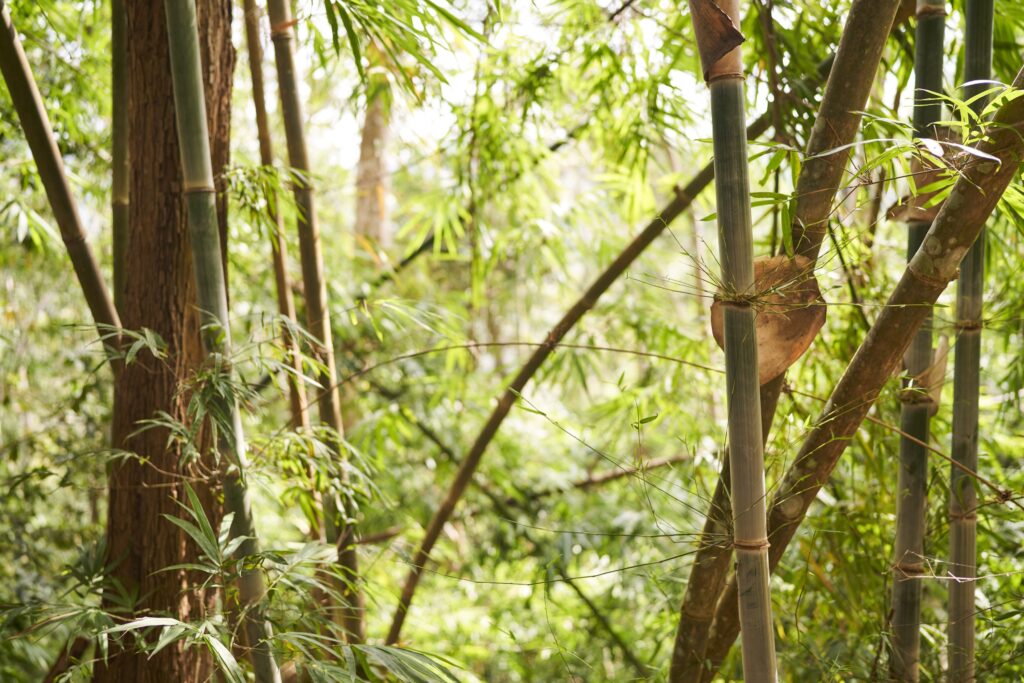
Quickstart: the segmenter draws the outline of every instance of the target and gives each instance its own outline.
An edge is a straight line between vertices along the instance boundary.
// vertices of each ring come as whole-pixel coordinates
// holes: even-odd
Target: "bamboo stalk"
[[[330,429],[337,439],[333,445],[336,455],[340,457],[344,435],[339,392],[337,387],[335,358],[327,302],[327,290],[314,195],[311,179],[304,120],[295,63],[293,22],[289,0],[269,0],[268,6],[290,166],[306,177],[292,185],[299,213],[298,226],[301,259],[309,332],[320,343],[319,358],[325,369],[319,379],[324,389],[318,397],[320,422]],[[363,594],[359,587],[358,557],[355,540],[354,512],[347,509],[336,510],[327,502],[334,498],[329,496],[325,502],[325,524],[328,539],[337,544],[339,565],[345,575],[342,594],[346,604],[342,606],[341,620],[351,643],[361,643],[365,638]]]
[[[984,153],[997,157],[1001,162],[973,158],[957,180],[924,239],[876,321],[856,353],[777,488],[769,508],[770,567],[774,570],[815,498],[888,379],[894,374],[908,345],[942,291],[957,275],[957,269],[1024,159],[1024,98],[1014,99],[1000,108],[987,141],[978,147]],[[739,631],[736,610],[737,585],[733,577],[719,600],[705,656],[711,665],[703,680],[709,680],[726,656]],[[1014,79],[1013,88],[1024,88],[1024,69]]]
[[[521,392],[561,341],[619,277],[674,220],[691,206],[694,200],[711,182],[714,176],[713,164],[707,164],[683,187],[677,189],[674,197],[619,254],[548,332],[545,343],[534,351],[500,395],[493,410],[472,444],[443,500],[428,524],[424,537],[412,559],[386,641],[391,646],[398,641],[404,622],[433,547],[471,480],[486,450]],[[747,127],[747,138],[760,138],[771,126],[771,115],[763,114]],[[832,60],[829,56],[819,66],[817,75],[808,80],[815,84],[831,68]]]
[[[797,183],[797,204],[792,227],[797,252],[816,262],[831,213],[831,204],[845,171],[848,152],[825,154],[830,150],[844,147],[853,141],[869,96],[888,35],[912,14],[908,7],[893,0],[881,4],[875,0],[855,0],[849,13],[831,71],[840,77],[828,79],[807,149],[807,161],[803,164]],[[680,620],[673,649],[670,679],[675,683],[697,680],[706,665],[704,656],[716,603],[723,588],[730,565],[731,546],[720,542],[722,530],[728,527],[729,484],[727,471],[724,467],[710,504],[680,611]],[[762,387],[762,428],[766,435],[770,428],[785,376],[781,376]]]
[[[736,47],[710,65],[705,59],[705,72],[710,92],[720,259],[722,276],[724,325],[728,440],[733,526],[733,547],[736,559],[736,573],[744,599],[740,602],[739,615],[742,626],[742,652],[744,679],[749,682],[764,681],[774,683],[777,677],[769,582],[764,467],[755,311],[749,298],[754,286],[753,242],[745,127],[745,104],[741,48]],[[741,23],[739,0],[717,3],[736,27]],[[710,29],[697,18],[697,2],[690,0],[699,45],[702,32]]]
[[[127,18],[123,0],[112,0],[111,7],[112,36],[111,40],[112,68],[112,223],[113,257],[113,296],[115,308],[119,311],[123,307],[125,266],[128,232],[129,208],[129,172],[130,168],[128,135],[127,66],[127,50],[126,46]]]
[[[710,502],[681,606],[670,670],[670,682],[677,683],[698,680],[704,668],[704,652],[718,597],[725,585],[732,559],[731,528],[729,517],[731,510],[731,496],[729,455],[727,449],[723,454],[722,468]],[[784,375],[760,387],[762,446],[767,442],[767,438],[781,392]]]
[[[5,1],[0,0],[0,69],[38,169],[39,175],[76,275],[101,338],[109,336],[109,329],[120,329],[120,321],[96,260],[89,246],[47,113]],[[112,354],[117,344],[115,339],[113,344],[107,344],[108,354]]]
[[[259,11],[255,0],[244,0],[244,13],[245,29],[261,164],[267,167],[274,165],[273,145],[266,108],[263,68],[263,50],[260,33]],[[288,268],[283,216],[277,207],[277,197],[271,197],[269,209],[275,228],[270,240],[273,260],[279,314],[287,321],[296,322],[296,315]],[[305,386],[299,379],[303,375],[301,360],[297,343],[286,325],[281,325],[282,340],[292,371],[288,378],[289,397],[293,428],[306,430],[310,427]]]
[[[977,470],[981,338],[984,287],[985,232],[984,229],[961,264],[957,293],[957,339],[954,354],[954,389],[952,431],[952,458],[971,473]],[[971,477],[957,466],[951,464],[949,508],[950,530],[950,572],[958,579],[950,583],[948,639],[949,683],[972,683],[975,678],[975,624],[976,526],[977,491]],[[980,83],[971,85],[971,81],[988,80],[991,76],[994,7],[993,0],[967,0],[965,9],[966,21],[964,55],[964,99],[974,96],[988,86]],[[979,113],[986,104],[985,98],[981,98],[971,106]]]
[[[222,263],[214,184],[198,38],[196,9],[193,1],[165,0],[176,119],[181,155],[193,265],[203,328],[202,337],[206,354],[220,362],[231,355],[231,345],[225,279]],[[235,554],[240,559],[258,554],[259,546],[244,477],[246,465],[245,444],[238,407],[233,397],[224,397],[218,409],[231,420],[227,429],[218,429],[218,447],[230,460],[224,479],[225,508],[233,515],[230,537],[244,539]],[[250,657],[258,683],[280,683],[281,676],[270,647],[271,629],[264,615],[265,588],[261,571],[242,571],[239,587]]]
[[[911,380],[904,383],[904,390],[901,394],[901,429],[905,435],[900,439],[897,491],[896,534],[892,572],[892,630],[890,678],[901,681],[917,681],[919,677],[922,577],[925,571],[924,543],[926,519],[928,473],[926,444],[930,434],[930,416],[935,407],[928,391]],[[944,0],[918,0],[915,51],[915,89],[913,123],[916,137],[933,137],[935,123],[941,119],[941,104],[933,93],[942,91],[945,11]],[[924,375],[933,362],[931,317],[927,315],[903,358],[907,377],[916,378]],[[913,221],[908,224],[907,259],[909,263],[920,246],[931,225],[926,221]]]

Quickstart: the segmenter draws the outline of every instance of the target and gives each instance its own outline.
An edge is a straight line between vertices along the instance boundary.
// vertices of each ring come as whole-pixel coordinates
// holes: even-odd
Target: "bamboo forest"
[[[0,0],[0,682],[92,683],[550,682],[1022,682],[1024,677],[1024,3],[1016,0],[241,0]]]

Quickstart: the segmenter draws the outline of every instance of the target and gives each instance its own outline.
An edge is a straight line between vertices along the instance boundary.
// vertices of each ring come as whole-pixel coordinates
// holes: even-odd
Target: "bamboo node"
[[[898,562],[893,565],[893,569],[904,577],[911,578],[924,575],[925,573],[925,564],[921,562]]]
[[[734,549],[741,550],[749,550],[758,551],[770,547],[770,542],[766,539],[760,539],[762,540],[748,541],[733,540],[733,544]]]
[[[919,0],[916,9],[916,17],[919,19],[928,16],[947,16],[947,12],[945,7],[945,3],[935,3],[935,4]]]
[[[949,512],[949,521],[977,521],[977,516],[974,510],[963,512]]]
[[[962,320],[954,323],[954,328],[959,331],[963,331],[982,330],[983,325],[981,320]]]
[[[677,199],[683,202],[691,203],[696,199],[684,190],[686,189],[676,184],[673,188],[673,191]]]
[[[271,35],[272,39],[280,36],[291,37],[292,28],[297,25],[298,20],[293,18],[287,21],[271,26]]]
[[[183,191],[184,195],[201,194],[212,194],[216,192],[216,189],[212,186],[203,184],[203,185],[186,186]]]
[[[915,384],[901,390],[898,395],[900,403],[906,405],[935,405],[936,403],[929,392],[923,387],[917,384]]]
[[[708,84],[710,84],[721,80],[736,79],[742,80],[745,74],[741,71],[727,71],[729,72],[716,73],[710,76],[706,79]]]
[[[949,284],[950,279],[941,277],[936,277],[922,272],[915,268],[913,261],[908,265],[907,269],[914,278],[928,286],[943,289]]]

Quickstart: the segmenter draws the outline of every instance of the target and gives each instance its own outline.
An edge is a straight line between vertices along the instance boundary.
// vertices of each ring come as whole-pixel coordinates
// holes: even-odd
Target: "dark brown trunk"
[[[114,466],[110,474],[108,548],[113,577],[139,598],[131,617],[160,612],[184,620],[201,618],[216,596],[198,588],[197,577],[182,571],[159,571],[171,564],[196,561],[199,549],[162,515],[181,515],[177,501],[183,500],[183,476],[198,475],[200,467],[182,467],[180,449],[169,445],[166,429],[150,429],[137,433],[140,421],[155,418],[160,410],[184,421],[188,398],[178,391],[201,362],[202,353],[184,201],[163,3],[127,3],[129,140],[132,151],[131,197],[124,276],[123,323],[127,329],[151,328],[167,343],[167,358],[158,360],[145,351],[120,374],[115,386],[114,445],[144,457],[146,465],[130,459]],[[235,63],[230,31],[231,0],[204,0],[197,2],[214,169],[222,169],[228,161],[231,80]],[[95,683],[201,682],[209,679],[213,668],[207,650],[177,643],[150,657],[129,647],[120,650],[112,644],[109,663],[96,665]],[[216,525],[218,516],[212,481],[192,481]],[[107,595],[105,608],[116,609],[117,595]],[[220,206],[221,226],[226,225],[226,209]]]

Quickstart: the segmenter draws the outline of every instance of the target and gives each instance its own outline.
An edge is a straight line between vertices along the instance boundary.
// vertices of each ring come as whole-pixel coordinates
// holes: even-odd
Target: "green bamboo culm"
[[[744,679],[749,683],[776,682],[776,666],[769,581],[765,483],[755,312],[749,297],[754,285],[753,244],[745,121],[744,77],[739,33],[740,15],[739,1],[717,2],[691,0],[690,6],[710,93],[720,259],[722,276],[728,420],[729,455],[737,581],[741,585],[739,608]],[[734,34],[732,44],[709,36]]]
[[[120,321],[99,267],[87,241],[57,143],[40,94],[5,1],[0,0],[0,69],[35,162],[54,217],[94,321],[98,325],[101,338],[108,338],[107,350],[113,355],[116,343],[109,343],[110,329],[120,329]]]
[[[260,32],[259,10],[255,0],[243,0],[244,19],[254,106],[261,162],[266,168],[274,165],[274,155],[270,126],[266,108],[263,68],[263,50]],[[278,207],[277,196],[270,203],[271,218],[275,227],[271,239],[271,248],[274,267],[279,314],[285,319],[294,323],[296,316],[288,269],[283,216]],[[302,377],[303,370],[297,342],[292,336],[286,326],[282,325],[281,334],[292,371],[288,378],[290,407],[292,415],[292,428],[309,430],[309,423],[305,385],[298,378]]]
[[[890,677],[899,681],[918,681],[919,675],[922,578],[925,570],[924,555],[928,472],[926,444],[929,438],[930,418],[935,406],[923,379],[910,379],[901,394],[901,431],[897,493],[896,538],[894,548],[892,599],[892,652],[890,660]],[[918,0],[915,54],[915,89],[913,121],[915,137],[935,137],[934,125],[940,120],[942,111],[936,93],[941,92],[944,48],[945,5],[943,0]],[[911,378],[924,378],[933,362],[933,335],[930,315],[922,324],[904,356],[905,373]],[[909,221],[907,258],[909,262],[917,251],[930,227],[930,221]]]
[[[294,196],[298,211],[298,231],[302,272],[306,302],[308,331],[320,344],[319,357],[324,369],[319,381],[322,387],[318,400],[320,421],[337,439],[333,445],[336,457],[341,455],[344,432],[327,298],[327,292],[313,187],[311,183],[310,167],[294,52],[293,22],[289,0],[268,0],[268,10],[278,76],[278,84],[290,166],[304,178],[293,183]],[[351,643],[362,643],[365,637],[363,596],[360,589],[354,513],[344,501],[338,507],[332,503],[334,496],[326,496],[324,500],[324,523],[328,540],[337,545],[338,563],[344,577],[341,593],[344,603],[340,612],[341,623]]]
[[[954,354],[954,387],[952,433],[952,457],[955,463],[973,473],[977,468],[980,368],[984,279],[985,233],[983,229],[961,264],[957,290],[957,336]],[[949,599],[948,654],[950,683],[972,683],[975,679],[975,604],[977,495],[973,479],[959,467],[952,465],[950,477],[949,520],[950,528],[950,573],[957,578],[949,583]],[[988,88],[988,84],[977,82],[990,79],[993,43],[994,0],[967,0],[965,10],[966,24],[964,50],[963,99],[970,99]],[[970,104],[979,113],[986,104],[985,97]]]
[[[114,306],[120,311],[123,305],[125,262],[127,251],[127,243],[129,208],[129,168],[127,78],[127,50],[126,45],[127,17],[123,0],[112,0],[111,7],[112,115],[112,221]]]
[[[192,256],[202,323],[203,344],[209,361],[220,363],[227,373],[231,371],[227,362],[231,349],[226,288],[222,262],[212,167],[194,0],[165,0],[177,128],[182,164]],[[231,538],[245,538],[235,553],[240,558],[256,555],[259,548],[244,476],[246,467],[245,444],[237,403],[229,395],[218,399],[225,404],[213,407],[212,411],[225,416],[230,423],[218,429],[218,447],[228,460],[224,481],[225,509],[233,515],[230,531]],[[250,657],[257,683],[280,683],[281,676],[270,647],[271,629],[264,615],[265,589],[262,574],[257,570],[242,573],[238,584]]]

